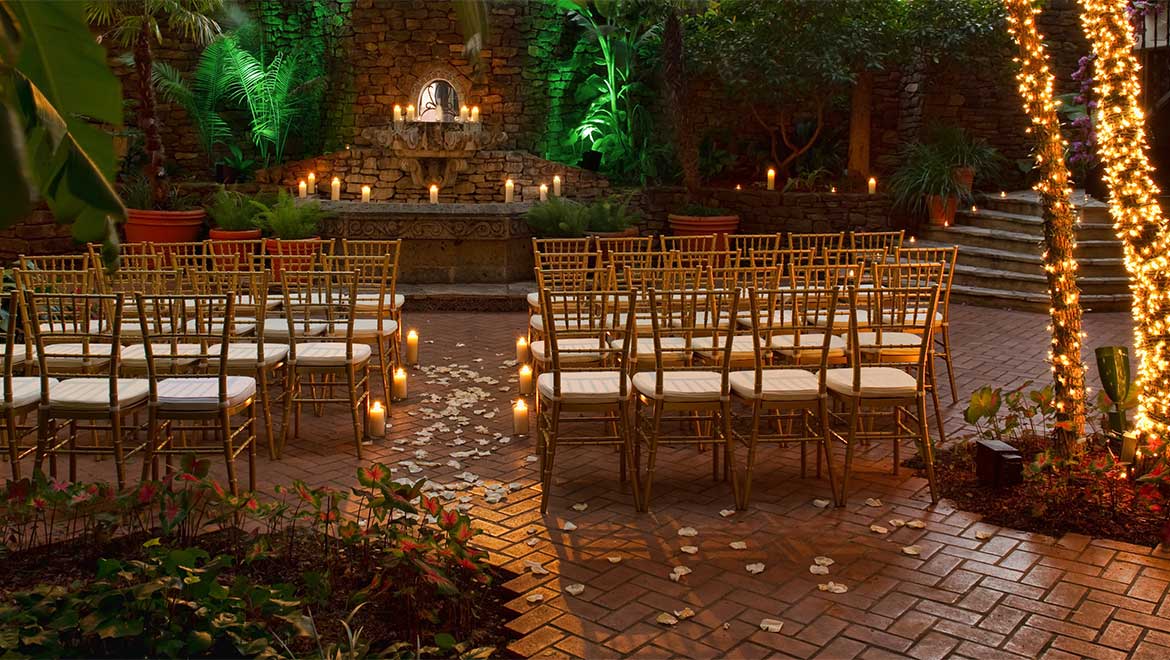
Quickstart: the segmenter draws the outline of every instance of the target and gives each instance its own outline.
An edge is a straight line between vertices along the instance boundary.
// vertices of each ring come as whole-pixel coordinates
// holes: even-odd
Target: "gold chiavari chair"
[[[120,263],[121,258],[128,256],[135,257],[142,257],[156,254],[153,243],[132,243],[122,242],[117,245],[117,256]],[[87,243],[87,251],[90,256],[90,263],[98,267],[104,264],[102,257],[103,243]]]
[[[874,264],[883,263],[887,260],[887,253],[883,248],[863,249],[854,249],[845,248],[825,252],[823,262],[828,265],[840,265],[855,266],[863,270],[863,280],[867,280],[870,274],[870,270]]]
[[[740,255],[737,251],[677,251],[675,261],[678,266],[686,268],[700,268],[725,267],[738,264]]]
[[[87,270],[94,267],[93,257],[88,253],[82,254],[54,255],[20,255],[16,264],[16,268],[28,270],[75,271]]]
[[[234,272],[240,270],[240,254],[230,253],[215,255],[209,253],[193,254],[176,253],[167,253],[170,268],[177,272],[185,282],[190,282],[192,274],[199,272],[207,272],[218,270]]]
[[[883,232],[851,232],[849,244],[853,250],[883,250],[886,255],[895,255],[901,247],[904,239],[904,230]]]
[[[581,251],[577,252],[553,252],[547,253],[535,252],[535,271],[550,270],[592,269],[602,267],[602,258],[599,252]],[[527,294],[526,299],[530,320],[532,315],[539,312],[540,295],[538,290]]]
[[[273,279],[279,279],[282,271],[289,270],[298,272],[316,270],[323,268],[324,258],[334,253],[334,241],[330,239],[312,239],[290,240],[276,239],[266,245],[266,249],[270,248],[268,254],[257,257],[266,269],[270,271]]]
[[[651,495],[658,448],[662,445],[714,445],[717,449],[712,452],[712,478],[720,479],[719,460],[722,452],[724,461],[723,477],[732,476],[732,492],[736,492],[731,435],[730,394],[728,381],[734,330],[721,331],[718,323],[696,323],[696,319],[717,319],[734,314],[738,306],[738,290],[685,289],[650,290],[648,294],[654,346],[655,365],[653,370],[636,373],[632,380],[635,391],[635,431],[634,464],[637,484],[641,492],[641,510],[648,510]],[[696,336],[712,338],[712,345],[723,355],[716,364],[695,364],[693,343]],[[666,434],[663,423],[680,425],[679,433]],[[697,432],[688,434],[683,432],[692,423]],[[641,468],[644,450],[646,469]],[[680,345],[668,339],[682,339]]]
[[[632,436],[629,427],[630,402],[633,392],[627,365],[633,332],[632,317],[627,316],[624,324],[619,318],[621,311],[633,307],[632,291],[597,290],[557,291],[542,288],[542,309],[559,320],[548,327],[549,369],[537,377],[536,384],[538,406],[536,416],[542,486],[541,511],[547,514],[557,449],[568,446],[615,446],[620,448],[620,480],[625,484],[627,467],[633,465]],[[635,507],[639,508],[639,490],[634,486]],[[598,432],[589,432],[589,427],[598,427]],[[580,431],[570,434],[570,426]]]
[[[613,270],[607,266],[589,269],[573,268],[540,270],[536,271],[538,292],[543,297],[543,291],[563,291],[606,290],[612,288],[615,278]],[[530,313],[529,317],[528,336],[530,348],[545,336],[547,320],[544,313]],[[544,360],[537,360],[538,363]]]
[[[594,243],[595,249],[607,258],[612,253],[628,253],[649,252],[653,250],[653,237],[624,236],[622,237],[602,237],[596,238]]]
[[[754,267],[774,267],[779,269],[785,277],[792,269],[811,265],[816,262],[815,253],[812,249],[789,249],[785,248],[776,250],[755,250],[745,259],[740,260],[746,264],[750,264]]]
[[[593,238],[588,237],[584,238],[532,238],[534,254],[560,254],[589,253],[594,251]]]
[[[16,329],[20,320],[19,311],[23,306],[20,301],[21,296],[18,291],[12,291],[8,297],[10,314],[5,331],[5,342],[3,348],[3,361],[2,402],[4,417],[4,442],[14,481],[21,479],[20,461],[36,451],[37,425],[25,423],[27,416],[36,412],[40,403],[41,383],[38,377],[24,375],[28,353],[26,344],[17,342]],[[56,385],[54,380],[49,387]],[[32,441],[25,441],[31,437]]]
[[[294,425],[293,437],[299,437],[299,423],[302,405],[310,403],[320,412],[322,406],[331,403],[347,404],[351,413],[357,457],[361,460],[364,437],[365,408],[369,400],[369,366],[372,352],[370,346],[354,340],[354,322],[357,297],[357,276],[352,272],[324,271],[284,271],[281,275],[287,333],[291,339],[288,365],[291,372],[290,390],[286,400],[281,449],[286,444],[290,424]],[[322,332],[310,335],[302,329],[313,324],[323,325]],[[338,388],[342,388],[347,396],[334,395]]]
[[[264,254],[264,239],[244,239],[238,240],[208,239],[205,243],[204,254],[213,256],[217,268],[225,270],[241,270],[245,271],[263,269],[266,262],[257,260],[256,256]]]
[[[161,262],[158,268],[164,268],[171,265],[175,257],[188,257],[206,254],[207,241],[179,242],[174,242],[158,243],[154,244],[154,250],[159,257]]]
[[[757,264],[752,257],[754,252],[764,256],[768,253],[784,248],[780,232],[771,234],[729,234],[725,235],[726,250],[736,251],[745,259],[747,264],[756,265],[768,265],[766,264]]]
[[[181,272],[167,268],[131,268],[127,262],[135,262],[139,257],[128,256],[116,271],[99,273],[102,283],[102,293],[123,293],[126,301],[120,334],[123,344],[141,343],[145,331],[140,325],[140,319],[134,306],[136,302],[135,294],[160,295],[177,292],[180,287]],[[159,334],[173,331],[165,319],[149,318],[154,333]],[[160,262],[163,258],[162,254],[144,256],[140,265]]]
[[[828,399],[826,376],[833,355],[840,350],[843,358],[844,348],[833,346],[834,336],[807,322],[805,310],[811,309],[831,317],[836,313],[838,289],[752,289],[748,293],[753,326],[750,335],[753,345],[754,359],[750,370],[731,372],[729,382],[734,399],[749,407],[748,430],[740,438],[748,447],[745,473],[737,503],[742,510],[749,505],[758,444],[800,442],[801,452],[801,478],[805,478],[808,444],[814,444],[817,452],[816,477],[821,477],[821,454],[825,456],[832,500],[838,500],[830,445]],[[774,360],[776,353],[808,356],[808,360]],[[804,364],[817,364],[816,374],[808,371]]]
[[[400,338],[400,326],[394,319],[389,306],[393,298],[391,274],[395,270],[396,252],[380,255],[348,255],[328,258],[326,264],[328,270],[340,272],[352,272],[356,276],[358,289],[352,326],[353,340],[368,344],[374,349],[384,394],[389,400],[391,393],[391,374],[398,361]],[[335,332],[346,332],[350,328],[339,326],[334,328]]]
[[[810,266],[792,269],[790,273],[790,286],[794,288],[836,288],[841,289],[849,287],[872,288],[869,272],[861,266],[850,264],[831,264],[817,263]],[[856,319],[862,328],[867,327],[869,320],[869,310],[864,306],[869,299],[861,301],[861,307],[839,305],[836,313],[832,318],[817,314],[817,321],[833,333],[842,333],[846,332],[852,319]],[[812,312],[806,311],[806,315]]]
[[[718,234],[708,234],[704,235],[660,235],[660,244],[662,251],[668,252],[672,251],[687,252],[715,252],[720,250]]]
[[[224,458],[231,493],[240,494],[235,462],[240,453],[247,452],[249,468],[249,490],[256,489],[255,441],[255,410],[256,380],[250,376],[230,375],[226,363],[234,319],[234,298],[232,294],[215,295],[177,294],[150,296],[138,293],[136,302],[141,324],[147,329],[143,345],[149,384],[148,411],[149,440],[144,459],[157,477],[157,458],[164,455],[169,473],[171,455],[218,454]],[[148,315],[170,318],[169,326],[176,329],[156,335],[151,333]],[[189,440],[207,438],[209,430],[218,442],[210,445]],[[183,440],[177,443],[176,434]]]
[[[835,233],[789,233],[787,237],[788,249],[813,250],[816,257],[821,259],[827,252],[841,249],[844,241],[844,232]]]
[[[949,304],[958,252],[958,246],[949,247],[905,248],[899,249],[897,260],[901,263],[943,263],[944,270],[938,304],[935,314],[933,339],[935,343],[933,356],[944,360],[950,385],[953,403],[958,404],[958,393],[955,383],[951,347],[949,312],[951,308]]]
[[[358,299],[356,308],[360,317],[381,309],[387,313],[399,328],[403,328],[402,311],[406,301],[405,296],[397,291],[397,285],[402,247],[402,239],[384,240],[356,240],[342,239],[341,244],[343,256],[364,258],[362,262],[368,266],[359,270]],[[395,334],[395,350],[400,353],[401,331]],[[371,260],[387,258],[385,262]],[[375,289],[381,290],[380,295]]]
[[[847,292],[851,309],[862,308],[859,297],[868,298],[869,324],[863,329],[853,314],[849,327],[848,342],[851,366],[826,370],[826,384],[831,397],[843,407],[844,413],[830,413],[833,418],[845,424],[845,433],[833,432],[836,438],[845,442],[846,451],[838,507],[847,503],[847,487],[855,449],[859,442],[877,439],[893,440],[893,473],[897,474],[900,462],[900,444],[903,439],[913,439],[917,444],[926,469],[932,501],[939,500],[933,464],[933,448],[926,419],[926,375],[932,325],[929,321],[935,309],[938,297],[938,287],[888,288],[879,286],[869,289],[850,288]],[[884,413],[892,418],[889,428],[873,424],[874,419]],[[915,310],[927,310],[928,314],[921,318]]]
[[[623,324],[628,316],[634,316],[635,339],[632,343],[631,365],[635,372],[654,368],[655,346],[653,333],[650,290],[697,290],[704,289],[709,281],[707,269],[695,267],[683,268],[669,262],[667,266],[625,270],[617,281],[619,287],[634,293],[632,310],[621,310],[620,319]],[[662,341],[675,349],[683,347],[683,339],[676,337],[664,337]],[[674,352],[664,357],[668,362],[684,360],[683,352]],[[685,358],[689,362],[692,356],[688,353]],[[667,253],[674,256],[678,253]]]
[[[126,486],[125,464],[130,457],[146,448],[147,442],[135,438],[141,429],[129,421],[146,406],[150,386],[146,379],[126,378],[120,375],[120,331],[124,302],[124,294],[45,293],[35,290],[25,290],[26,329],[34,335],[41,384],[40,403],[38,410],[38,446],[36,466],[40,468],[46,455],[50,462],[50,475],[56,476],[58,455],[69,456],[69,481],[77,481],[77,455],[106,455],[113,456],[119,489]],[[95,439],[91,445],[80,445],[78,431],[90,431]],[[97,442],[97,434],[105,432],[109,442]],[[65,428],[65,438],[59,438],[62,422]]]
[[[602,254],[603,265],[612,269],[619,274],[628,268],[637,269],[649,268],[657,263],[664,264],[673,259],[673,253],[659,253],[648,250],[643,251],[621,252],[611,250]]]
[[[78,270],[36,270],[17,269],[13,272],[18,291],[34,291],[42,293],[74,294],[91,293],[100,291],[98,272],[92,269]],[[20,318],[27,324],[33,317],[34,311],[27,307],[26,298],[22,296],[19,300],[21,305]],[[25,332],[27,354],[31,356],[35,355],[33,348],[34,336],[29,328]],[[89,320],[89,327],[100,331],[100,324],[95,320]],[[36,322],[48,325],[51,320],[45,319]],[[36,366],[35,360],[30,358],[31,366]]]

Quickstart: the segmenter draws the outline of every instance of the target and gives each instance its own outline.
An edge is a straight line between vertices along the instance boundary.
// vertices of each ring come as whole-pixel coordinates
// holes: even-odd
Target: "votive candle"
[[[526,337],[519,337],[516,341],[516,360],[520,363],[527,363],[529,360],[529,345]]]
[[[301,180],[298,185],[298,198],[307,198],[307,185],[305,181]]]
[[[429,198],[431,204],[437,204],[439,195],[439,188],[436,184],[431,184],[429,191]]]
[[[364,203],[369,203],[371,200],[371,191],[370,186],[364,184],[361,188],[361,201]]]
[[[518,373],[519,379],[519,391],[521,395],[527,395],[532,394],[533,388],[533,372],[531,367],[527,364],[523,364],[520,368]]]
[[[407,372],[401,367],[394,372],[393,377],[392,391],[394,400],[402,400],[406,399],[408,395],[407,378]]]
[[[767,171],[767,190],[775,190],[775,181],[776,173],[774,169],[770,168]]]
[[[876,192],[877,183],[876,178],[870,177],[868,180],[868,194],[875,194]]]
[[[505,203],[512,203],[514,200],[514,183],[512,179],[507,179],[505,183]]]
[[[468,106],[464,105],[460,107],[459,116],[460,121],[468,121],[470,117],[470,111]]]
[[[307,177],[308,193],[312,195],[316,195],[317,191],[317,186],[316,177],[314,172],[310,172]]]
[[[542,182],[539,187],[539,197],[540,201],[547,201],[548,195],[548,186]]]
[[[402,107],[396,103],[393,107],[393,118],[394,122],[399,123],[403,121]]]
[[[341,183],[339,177],[333,177],[331,183],[331,201],[339,201],[340,197]]]
[[[417,330],[412,329],[407,333],[406,348],[406,362],[413,365],[418,364],[419,358],[419,336]]]
[[[415,121],[416,119],[415,107],[412,103],[407,106],[407,121]]]
[[[518,399],[515,403],[513,409],[513,434],[519,436],[527,435],[529,430],[529,424],[528,407],[523,399]]]
[[[386,434],[386,409],[381,401],[374,401],[369,407],[367,423],[369,437],[384,438]]]
[[[470,120],[472,123],[476,123],[480,122],[480,109],[476,106],[472,106],[470,114]]]
[[[558,175],[554,175],[553,180],[553,195],[560,197],[562,193],[562,178]]]

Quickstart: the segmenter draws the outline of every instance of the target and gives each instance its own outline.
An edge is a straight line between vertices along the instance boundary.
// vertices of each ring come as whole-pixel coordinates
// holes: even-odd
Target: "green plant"
[[[962,127],[941,124],[937,124],[928,128],[926,142],[934,147],[944,159],[948,160],[954,167],[973,169],[977,177],[985,177],[993,175],[1000,167],[1003,159],[999,152],[984,139],[971,137]]]
[[[149,160],[144,172],[149,181],[155,205],[145,206],[140,208],[157,208],[166,204],[168,193],[163,181],[166,175],[164,146],[162,142],[153,79],[154,64],[153,43],[161,42],[164,24],[169,33],[198,46],[210,43],[221,30],[212,16],[223,9],[223,0],[144,0],[133,2],[118,0],[90,0],[85,7],[86,16],[92,25],[106,30],[102,37],[131,50],[134,65],[139,105],[135,113],[143,135]]]
[[[728,209],[716,207],[709,207],[697,204],[688,204],[675,212],[679,215],[699,217],[716,217],[734,215],[734,213]]]
[[[536,204],[525,213],[525,220],[536,236],[543,237],[582,237],[588,228],[588,221],[584,213],[584,208],[581,204],[559,197],[553,196],[547,201]]]
[[[199,140],[210,164],[214,158],[214,146],[231,138],[231,129],[220,114],[220,107],[229,89],[227,50],[227,40],[220,36],[211,41],[203,50],[189,79],[170,64],[163,62],[155,62],[153,68],[154,84],[163,99],[181,105],[194,123]]]
[[[258,214],[264,211],[266,207],[258,202],[234,191],[219,190],[211,199],[206,208],[208,214],[217,227],[224,230],[233,231],[239,231],[255,229],[259,226]]]
[[[822,167],[817,169],[801,173],[788,179],[783,189],[784,192],[814,192],[819,188],[824,189],[825,185],[831,176],[830,172]]]
[[[127,207],[137,209],[150,209],[168,211],[190,210],[198,207],[198,199],[191,195],[182,193],[176,186],[167,184],[163,185],[163,194],[161,198],[157,197],[149,178],[143,175],[136,175],[123,182],[119,187],[119,194]]]
[[[1037,389],[1028,389],[1032,384],[1031,380],[1016,388],[1005,393],[1002,388],[982,387],[974,391],[964,414],[965,421],[974,426],[981,437],[988,439],[1009,442],[1019,441],[1025,433],[1032,437],[1046,437],[1052,429],[1056,416],[1052,385]],[[1000,413],[1006,404],[1006,413]]]
[[[220,160],[223,165],[235,171],[237,181],[242,181],[248,179],[256,168],[258,163],[255,160],[245,157],[241,149],[236,144],[228,145],[229,154]]]
[[[954,164],[945,154],[935,147],[921,143],[913,143],[903,150],[901,156],[902,164],[890,178],[889,185],[894,198],[895,205],[915,213],[926,212],[928,197],[935,196],[945,198],[954,197],[964,201],[970,198],[971,190],[957,178]]]
[[[299,203],[290,193],[282,190],[274,204],[267,207],[256,216],[260,225],[276,237],[287,240],[295,240],[308,238],[318,235],[321,222],[325,215],[316,199]]]
[[[596,232],[621,232],[637,224],[641,218],[639,214],[630,211],[628,207],[628,198],[608,198],[590,204],[584,207],[582,211],[587,231]]]

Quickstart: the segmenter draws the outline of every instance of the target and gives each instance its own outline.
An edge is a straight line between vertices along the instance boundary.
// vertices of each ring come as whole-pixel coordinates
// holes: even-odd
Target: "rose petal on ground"
[[[533,547],[537,544],[538,540],[538,539],[534,537],[529,539],[526,543],[529,547]]]
[[[826,575],[830,572],[827,566],[814,565],[809,565],[809,573],[816,575]]]
[[[666,612],[661,612],[656,619],[656,622],[663,625],[672,626],[678,623],[678,619],[671,614]]]
[[[693,572],[692,569],[686,566],[679,565],[679,566],[674,566],[670,575],[671,580],[677,582],[681,577],[689,574]]]
[[[537,575],[545,575],[549,574],[549,570],[543,567],[542,563],[529,560],[525,560],[525,565],[529,568],[531,573]]]
[[[588,507],[588,503],[579,503],[572,505],[572,509],[576,511],[581,512],[585,511]]]
[[[728,509],[724,509],[719,512],[720,516],[725,518],[733,516],[736,511]]]
[[[582,594],[585,588],[585,585],[578,583],[576,584],[567,585],[564,589],[565,592],[571,595],[576,596]]]
[[[921,520],[911,520],[906,523],[906,527],[914,529],[924,529],[926,526],[925,522]]]
[[[729,544],[729,548],[736,550],[746,550],[747,546],[746,542],[742,541],[734,541]]]
[[[865,501],[866,506],[873,507],[881,507],[882,503],[880,499],[874,498],[867,498]]]
[[[758,574],[763,572],[765,568],[765,564],[761,563],[751,563],[746,566],[746,569],[749,574]]]
[[[780,633],[784,624],[783,622],[775,619],[766,618],[761,620],[759,625],[760,629],[766,632],[776,633]]]
[[[535,603],[543,601],[544,597],[542,593],[535,593],[526,597],[527,602],[531,603]]]
[[[821,508],[826,508],[831,504],[831,500],[821,499],[814,499],[812,503],[814,507]]]
[[[577,527],[573,522],[567,521],[563,524],[562,529],[563,531],[570,532],[577,529]]]
[[[921,547],[917,545],[910,545],[902,548],[902,552],[907,555],[913,556],[917,556],[921,554]]]
[[[819,566],[825,566],[825,567],[833,565],[835,562],[833,559],[826,556],[818,556],[814,558],[814,563]]]
[[[683,537],[693,537],[699,535],[696,529],[692,527],[683,527],[678,530],[678,536]]]
[[[620,556],[612,555],[607,557],[608,562],[612,564],[617,564],[621,562],[623,558]]]
[[[848,591],[848,587],[846,585],[829,581],[829,582],[817,585],[821,591],[825,591],[836,594],[844,593]]]
[[[690,554],[696,554],[699,549],[697,546],[687,545],[681,547],[680,550],[685,553]]]
[[[887,534],[889,530],[885,527],[876,524],[872,524],[869,528],[872,532],[879,534]]]
[[[895,528],[899,528],[906,525],[906,521],[902,519],[890,519],[889,522],[890,525]]]
[[[991,538],[995,535],[991,532],[985,531],[976,531],[975,535],[976,539],[982,540],[986,540]]]
[[[681,610],[676,610],[672,613],[680,620],[684,620],[695,616],[695,612],[689,607],[685,607]]]

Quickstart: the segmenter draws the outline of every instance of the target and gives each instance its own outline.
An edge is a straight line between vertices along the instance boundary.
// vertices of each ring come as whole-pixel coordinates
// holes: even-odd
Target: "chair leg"
[[[633,450],[636,439],[631,424],[629,401],[619,404],[619,426],[622,443],[622,451],[621,462],[623,467],[622,476],[622,484],[629,483],[626,466],[636,474],[637,464],[633,454]],[[637,486],[636,477],[632,488],[636,511],[640,509],[640,492]]]
[[[247,439],[248,443],[249,488],[253,493],[256,489],[256,457],[257,453],[256,448],[257,439],[258,441],[256,426],[257,423],[255,405],[254,399],[248,410],[249,438]]]
[[[761,402],[757,400],[752,400],[752,414],[750,434],[748,444],[748,452],[745,465],[745,472],[738,504],[739,510],[746,510],[750,502],[751,490],[758,445],[760,424],[763,411]]]
[[[143,452],[143,462],[141,474],[141,480],[146,481],[149,475],[153,478],[157,479],[157,457],[155,453],[157,441],[157,414],[153,404],[148,404],[147,415],[147,437]]]
[[[388,403],[392,397],[392,392],[389,375],[390,365],[388,343],[388,337],[380,335],[376,339],[379,364],[379,369],[383,390],[383,395]]]
[[[947,369],[947,373],[951,390],[953,404],[958,404],[957,390],[955,380],[950,341],[950,329],[949,324],[944,324],[941,329],[942,340],[944,351],[944,359]]]
[[[643,511],[648,511],[648,507],[651,500],[651,493],[656,456],[661,427],[662,418],[664,413],[662,402],[655,401],[652,405],[653,413],[651,434],[648,443],[647,466],[643,482],[642,501]]]
[[[945,435],[943,423],[943,418],[938,393],[936,375],[933,360],[928,363],[928,380],[931,392],[933,406],[934,408],[938,433],[941,442],[945,442]]]
[[[122,440],[122,418],[120,410],[115,409],[112,413],[110,434],[115,460],[117,480],[119,490],[124,489],[126,484],[124,454]],[[76,454],[71,453],[70,480],[76,482]]]
[[[817,452],[818,478],[821,453],[823,449],[830,488],[834,505],[839,505],[832,454],[831,420],[828,410],[828,400],[821,398],[818,408],[820,432],[820,439]]]
[[[272,419],[269,394],[268,389],[268,375],[263,368],[257,370],[255,377],[257,381],[258,391],[258,398],[264,420],[267,446],[270,460],[276,460],[277,456],[276,447],[274,444],[274,435],[272,427]],[[256,415],[253,412],[253,421]]]
[[[847,437],[846,453],[841,483],[840,498],[836,505],[842,507],[847,503],[847,486],[852,467],[853,455],[856,444],[860,412],[860,398],[850,398],[848,403],[849,409],[849,427]]]
[[[540,509],[542,514],[547,514],[550,496],[557,438],[559,432],[560,414],[560,405],[557,401],[551,405],[549,424],[550,428],[545,443],[544,460],[542,466],[541,482],[542,488]]]
[[[926,419],[926,405],[925,398],[921,392],[917,398],[917,414],[920,432],[920,450],[926,470],[932,502],[937,504],[939,496],[933,461],[933,448]]]
[[[354,365],[350,365],[347,369],[347,384],[349,395],[351,411],[351,416],[353,424],[357,459],[362,460],[363,458],[362,445],[364,438],[363,439],[362,417],[360,413],[360,398],[358,394],[357,369]],[[368,389],[368,380],[365,385]]]
[[[290,429],[295,423],[295,418],[297,414],[294,410],[299,390],[299,380],[294,367],[290,365],[285,365],[287,370],[286,379],[288,386],[285,394],[284,409],[282,424],[282,434],[279,448],[277,454],[278,458],[282,453],[287,444],[289,436]]]
[[[19,452],[17,446],[19,435],[15,413],[12,409],[6,410],[6,417],[9,457],[13,479],[19,482],[20,476],[20,468],[18,456]]]
[[[239,488],[233,449],[230,414],[224,409],[219,416],[219,431],[228,477],[230,492],[234,495],[239,495]]]

